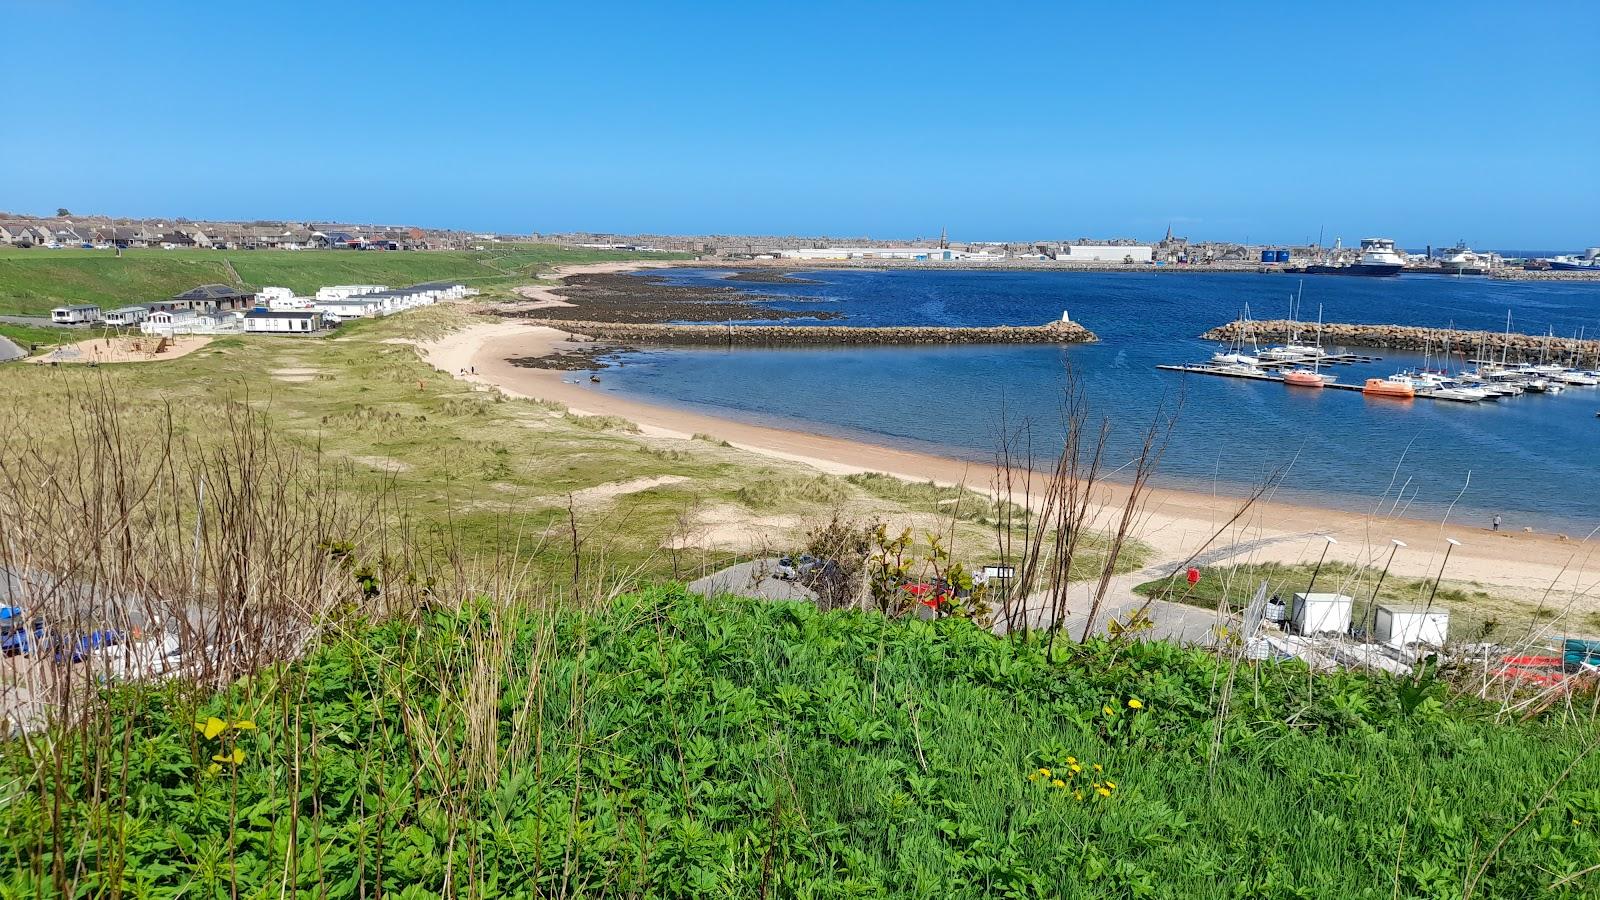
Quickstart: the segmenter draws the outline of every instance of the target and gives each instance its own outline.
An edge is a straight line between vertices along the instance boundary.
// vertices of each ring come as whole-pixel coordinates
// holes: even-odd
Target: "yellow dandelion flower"
[[[1114,711],[1111,706],[1108,704],[1103,706],[1102,710],[1105,715],[1110,716],[1114,715]]]
[[[1103,765],[1096,763],[1098,764],[1093,764],[1092,768],[1096,772],[1103,772]]]
[[[1026,779],[1032,782],[1039,780],[1041,776],[1036,772],[1030,774]]]
[[[1052,786],[1056,788],[1066,788],[1065,782],[1060,779],[1054,779],[1051,783]]]
[[[1080,790],[1076,790],[1073,794],[1075,801],[1082,802],[1083,800],[1083,792]]]
[[[1072,756],[1067,756],[1066,761],[1069,766],[1074,765],[1078,762],[1076,758]]]
[[[1075,774],[1082,772],[1083,768],[1080,764],[1074,763],[1070,766],[1071,771]]]
[[[1048,778],[1052,776],[1052,772],[1049,768],[1040,767],[1037,772],[1040,776]]]
[[[1118,786],[1115,782],[1108,779],[1104,783],[1107,788],[1114,789]]]
[[[1136,698],[1131,698],[1126,702],[1129,708],[1137,710],[1142,709],[1144,705],[1141,701]]]
[[[1111,791],[1109,789],[1102,787],[1096,789],[1097,794],[1102,797],[1108,797],[1111,795]]]

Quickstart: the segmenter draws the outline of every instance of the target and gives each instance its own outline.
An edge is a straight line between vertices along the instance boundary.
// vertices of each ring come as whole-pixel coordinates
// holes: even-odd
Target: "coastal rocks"
[[[1505,280],[1548,281],[1600,281],[1600,271],[1589,272],[1566,270],[1529,270],[1517,268],[1502,268],[1489,273],[1490,278]]]
[[[572,331],[599,340],[632,344],[711,346],[797,346],[1023,344],[1059,344],[1086,343],[1098,340],[1093,333],[1074,322],[1055,322],[1038,326],[948,327],[870,327],[754,325],[700,325],[613,323],[534,319],[528,321]]]
[[[1473,353],[1482,345],[1497,357],[1501,348],[1508,348],[1509,358],[1519,361],[1547,356],[1553,360],[1568,359],[1591,360],[1600,355],[1600,340],[1581,340],[1524,334],[1430,328],[1411,326],[1339,323],[1322,323],[1321,342],[1328,346],[1355,346],[1422,351],[1430,348],[1438,352],[1447,346],[1459,352]],[[1205,332],[1201,338],[1220,342],[1247,341],[1282,341],[1297,332],[1305,340],[1317,332],[1317,323],[1286,320],[1237,320]]]

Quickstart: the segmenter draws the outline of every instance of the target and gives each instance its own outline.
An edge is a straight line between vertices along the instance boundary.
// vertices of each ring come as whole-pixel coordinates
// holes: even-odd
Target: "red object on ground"
[[[1197,584],[1200,579],[1200,572],[1197,568],[1191,567],[1187,570],[1186,576],[1188,584],[1193,585]]]

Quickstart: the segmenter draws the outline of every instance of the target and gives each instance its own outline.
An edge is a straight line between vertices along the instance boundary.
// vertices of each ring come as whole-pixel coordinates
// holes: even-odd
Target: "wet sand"
[[[1242,498],[1157,487],[1146,492],[1135,529],[1137,536],[1154,548],[1156,561],[1177,565],[1195,553],[1270,541],[1270,545],[1236,555],[1230,562],[1315,562],[1326,545],[1329,561],[1383,566],[1395,538],[1409,545],[1395,555],[1391,572],[1405,577],[1432,577],[1437,573],[1450,537],[1463,542],[1449,557],[1446,580],[1489,585],[1516,599],[1536,600],[1549,591],[1551,606],[1594,609],[1594,542],[1555,535],[1491,531],[1485,526],[1393,518],[1299,504],[1260,500],[1239,517]],[[508,395],[564,403],[576,413],[619,416],[637,423],[647,435],[687,439],[698,433],[720,438],[743,450],[837,474],[881,472],[909,479],[991,490],[996,474],[992,466],[826,436],[754,425],[617,396],[564,372],[519,367],[506,361],[574,349],[566,331],[505,321],[472,326],[419,348],[428,362],[451,374],[475,367],[477,374],[466,379],[499,389]],[[1099,490],[1097,528],[1111,528],[1129,489],[1123,484],[1106,484]],[[1325,545],[1322,534],[1333,536],[1337,544]]]

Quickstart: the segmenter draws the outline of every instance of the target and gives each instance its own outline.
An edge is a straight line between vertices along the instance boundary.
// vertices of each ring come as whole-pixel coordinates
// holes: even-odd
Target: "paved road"
[[[28,355],[26,350],[4,336],[0,336],[0,362],[7,362],[24,358]]]
[[[727,594],[775,600],[799,600],[814,601],[816,597],[814,592],[800,585],[771,577],[770,573],[776,568],[778,558],[770,558],[737,564],[690,583],[689,590],[708,596]]]

